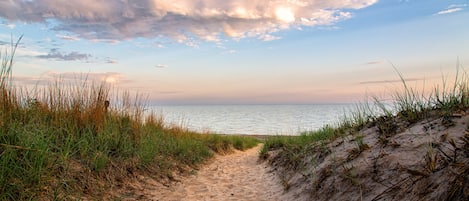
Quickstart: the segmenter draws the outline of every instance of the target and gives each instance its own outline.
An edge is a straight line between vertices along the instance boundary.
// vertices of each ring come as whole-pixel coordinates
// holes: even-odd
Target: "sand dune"
[[[285,182],[290,188],[282,196],[295,199],[283,199],[296,201],[307,200],[428,200],[468,200],[469,196],[469,110],[448,117],[430,116],[416,123],[403,122],[397,117],[387,118],[384,122],[391,122],[388,124],[376,122],[358,132],[351,133],[326,144],[312,144],[308,147],[308,154],[297,160],[301,160],[300,165],[294,167],[290,165],[291,161],[284,158],[290,155],[272,154],[269,159],[280,175],[287,175]],[[391,132],[382,133],[381,128],[394,126],[395,130]]]
[[[185,179],[173,186],[167,187],[161,185],[155,188],[148,189],[145,196],[153,200],[168,201],[174,201],[185,200],[189,201],[222,200],[236,200],[255,201],[270,200],[268,201],[283,200],[279,198],[283,192],[283,188],[278,180],[278,178],[266,163],[260,163],[258,159],[258,153],[261,145],[246,151],[236,151],[235,153],[222,156],[218,154],[211,163],[206,165],[193,176]]]

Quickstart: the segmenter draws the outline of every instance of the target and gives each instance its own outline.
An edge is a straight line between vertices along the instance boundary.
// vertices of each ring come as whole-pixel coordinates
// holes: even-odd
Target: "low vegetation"
[[[110,87],[103,83],[96,83],[83,79],[75,83],[60,80],[43,87],[37,86],[32,91],[14,85],[12,78],[13,57],[17,46],[12,46],[10,50],[2,53],[2,62],[0,72],[0,200],[63,200],[89,198],[94,199],[108,199],[121,197],[120,192],[112,193],[122,187],[125,181],[134,179],[139,175],[151,176],[162,182],[170,181],[176,173],[188,173],[215,153],[229,153],[233,148],[242,150],[255,146],[258,142],[255,138],[195,133],[179,127],[165,125],[162,118],[154,114],[146,115],[142,96],[131,97],[129,93],[111,93]]]
[[[296,191],[291,191],[302,198],[301,194],[308,194],[306,200],[339,200],[343,199],[360,200],[391,200],[408,199],[467,200],[469,193],[469,148],[469,117],[469,94],[468,75],[464,72],[458,72],[452,85],[448,84],[445,77],[441,86],[435,86],[429,95],[409,87],[400,73],[398,73],[404,86],[394,94],[394,103],[381,103],[378,98],[373,98],[374,102],[357,105],[356,110],[335,126],[327,126],[317,131],[305,132],[298,136],[278,136],[267,139],[261,152],[260,156],[268,161],[280,171],[280,177],[287,191],[292,185],[297,187]]]

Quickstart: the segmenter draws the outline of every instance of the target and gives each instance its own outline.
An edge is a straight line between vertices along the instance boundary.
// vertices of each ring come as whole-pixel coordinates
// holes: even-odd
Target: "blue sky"
[[[5,51],[11,39],[24,35],[15,58],[14,77],[19,85],[31,85],[58,78],[73,79],[84,73],[91,79],[107,82],[124,90],[135,91],[148,95],[150,102],[156,104],[216,104],[310,103],[353,102],[362,100],[366,95],[380,95],[390,92],[397,84],[398,76],[391,67],[393,63],[411,83],[431,85],[441,80],[441,76],[454,74],[457,64],[466,69],[469,62],[469,0],[388,0],[384,1],[368,0],[315,0],[279,0],[275,1],[259,0],[220,1],[214,0],[186,0],[176,1],[154,0],[116,1],[77,1],[39,0],[16,1],[0,0],[0,44]]]

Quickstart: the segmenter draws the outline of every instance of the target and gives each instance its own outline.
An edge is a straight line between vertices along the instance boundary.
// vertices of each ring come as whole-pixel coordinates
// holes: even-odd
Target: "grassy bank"
[[[382,102],[376,97],[372,97],[373,102],[368,102],[356,105],[355,109],[348,114],[339,122],[335,125],[327,125],[319,130],[303,132],[300,136],[275,136],[267,139],[260,155],[266,154],[268,150],[283,148],[301,149],[313,143],[323,143],[330,142],[340,137],[356,133],[362,129],[376,125],[379,129],[379,133],[394,133],[419,121],[430,118],[441,117],[445,119],[451,119],[453,114],[460,111],[464,111],[469,108],[469,88],[468,84],[469,78],[466,72],[458,72],[452,84],[447,83],[447,78],[443,78],[443,85],[434,87],[430,94],[426,95],[422,92],[408,86],[403,76],[398,72],[402,82],[402,88],[394,92],[393,97],[393,101],[391,105]],[[403,122],[407,125],[398,125]]]
[[[435,86],[431,92],[426,94],[408,86],[401,74],[402,88],[394,93],[394,100],[391,105],[380,102],[378,98],[373,98],[373,102],[357,105],[356,110],[334,126],[327,126],[316,131],[305,132],[298,136],[278,136],[267,139],[261,152],[261,157],[269,160],[280,172],[280,176],[287,192],[290,187],[295,186],[294,192],[304,192],[310,199],[323,200],[331,199],[400,200],[399,196],[413,196],[404,199],[429,199],[464,200],[468,198],[469,177],[466,175],[469,171],[469,122],[466,118],[469,112],[469,94],[468,75],[464,72],[458,72],[453,82],[449,83],[445,77],[442,85]],[[426,191],[431,188],[431,192]]]
[[[180,127],[164,125],[162,118],[156,115],[144,116],[145,108],[141,96],[132,97],[127,93],[111,93],[111,88],[104,83],[94,83],[85,79],[74,83],[58,80],[43,87],[38,86],[32,91],[14,85],[12,78],[13,58],[17,46],[13,46],[1,54],[2,61],[0,74],[0,200],[25,200],[36,199],[57,200],[79,199],[85,197],[93,199],[120,198],[118,194],[112,194],[110,190],[121,187],[126,180],[131,180],[138,175],[148,175],[163,182],[170,180],[174,174],[186,173],[216,153],[226,153],[234,148],[243,150],[254,146],[259,142],[252,138],[237,136],[224,136],[194,133]]]

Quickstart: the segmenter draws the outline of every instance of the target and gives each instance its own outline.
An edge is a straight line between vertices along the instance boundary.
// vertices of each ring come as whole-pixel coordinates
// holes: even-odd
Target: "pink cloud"
[[[191,0],[144,0],[122,1],[94,0],[71,1],[53,0],[36,0],[32,1],[0,1],[0,16],[12,22],[19,21],[30,23],[45,23],[51,19],[58,23],[52,30],[70,33],[77,37],[95,41],[117,41],[140,37],[149,38],[164,37],[181,42],[194,44],[193,39],[218,42],[225,37],[235,39],[250,37],[267,40],[279,38],[272,34],[281,30],[306,26],[331,25],[337,22],[352,17],[350,9],[360,9],[374,4],[378,0],[338,0],[334,1],[326,0],[307,0],[303,1],[281,0],[276,1],[264,0],[229,0],[223,1],[201,0],[197,1]],[[75,39],[75,37],[61,37],[65,39]]]

